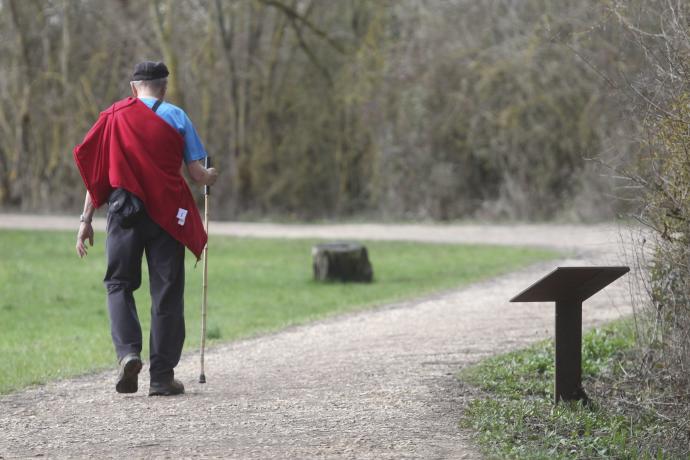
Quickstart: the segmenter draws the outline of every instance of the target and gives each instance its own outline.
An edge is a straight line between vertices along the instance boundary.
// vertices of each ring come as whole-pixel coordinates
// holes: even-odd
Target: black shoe
[[[185,392],[183,384],[179,380],[174,379],[164,382],[159,382],[151,381],[150,384],[149,396],[170,396],[182,394]]]
[[[142,362],[139,356],[134,353],[130,353],[121,359],[119,373],[116,385],[116,391],[119,393],[135,393],[138,389],[138,375],[142,368]]]

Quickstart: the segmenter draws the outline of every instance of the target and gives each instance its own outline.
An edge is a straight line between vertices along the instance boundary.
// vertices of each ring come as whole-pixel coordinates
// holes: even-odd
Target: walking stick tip
[[[201,373],[199,377],[199,382],[200,384],[204,384],[206,383],[206,379],[205,374]]]

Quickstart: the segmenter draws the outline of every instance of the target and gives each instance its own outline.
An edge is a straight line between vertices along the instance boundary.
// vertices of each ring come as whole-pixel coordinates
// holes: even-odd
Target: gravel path
[[[296,458],[476,458],[480,456],[457,424],[468,395],[454,376],[460,368],[489,355],[523,346],[553,334],[553,306],[549,304],[509,304],[507,300],[559,264],[619,264],[617,229],[606,226],[467,226],[401,225],[287,226],[263,224],[213,224],[212,232],[236,235],[345,238],[528,244],[569,249],[571,259],[541,264],[455,291],[339,317],[269,335],[217,347],[207,352],[207,385],[197,385],[198,355],[186,354],[176,373],[188,387],[186,396],[173,398],[147,398],[147,372],[140,380],[140,393],[128,397],[113,392],[114,371],[53,383],[0,397],[0,458],[41,456],[54,457],[136,458],[147,457]],[[621,280],[584,304],[584,324],[588,327],[628,313],[627,284]],[[74,220],[0,215],[0,227],[20,227],[74,228]]]
[[[618,229],[611,225],[549,225],[529,224],[503,225],[480,225],[402,224],[398,225],[376,224],[298,225],[288,225],[264,223],[226,222],[212,222],[210,224],[210,232],[214,235],[223,235],[272,238],[324,238],[386,240],[402,240],[447,243],[477,243],[503,245],[525,245],[551,247],[572,250],[594,252],[609,252],[615,248],[618,238]],[[0,214],[0,229],[72,230],[76,233],[78,226],[78,217],[70,216],[43,216],[16,214]],[[105,231],[105,218],[94,218],[94,229]]]

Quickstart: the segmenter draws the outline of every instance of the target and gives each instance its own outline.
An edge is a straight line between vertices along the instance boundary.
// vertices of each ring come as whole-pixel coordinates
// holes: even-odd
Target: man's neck
[[[164,99],[154,94],[150,94],[146,93],[147,94],[138,94],[137,97],[141,99],[141,98],[145,98],[160,99]]]

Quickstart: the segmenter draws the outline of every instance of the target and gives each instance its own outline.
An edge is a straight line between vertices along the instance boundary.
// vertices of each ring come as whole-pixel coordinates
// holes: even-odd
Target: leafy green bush
[[[611,8],[630,38],[630,42],[645,52],[645,70],[640,78],[628,85],[630,94],[645,117],[645,124],[640,132],[642,150],[636,172],[625,174],[638,192],[640,207],[636,218],[647,226],[635,246],[633,265],[640,276],[631,278],[642,281],[639,291],[642,295],[636,319],[638,338],[638,347],[625,376],[612,381],[609,389],[613,399],[633,408],[636,416],[662,418],[674,428],[656,437],[657,445],[683,446],[687,452],[690,441],[687,413],[690,408],[690,39],[687,32],[688,2],[673,4],[660,0],[650,0],[643,2],[620,2]]]
[[[662,358],[661,364],[674,375],[674,381],[690,388],[690,93],[685,93],[676,101],[671,110],[662,119],[656,132],[654,149],[647,164],[650,176],[644,216],[654,230],[656,238],[650,274],[650,289],[654,330],[658,332],[651,336]]]

